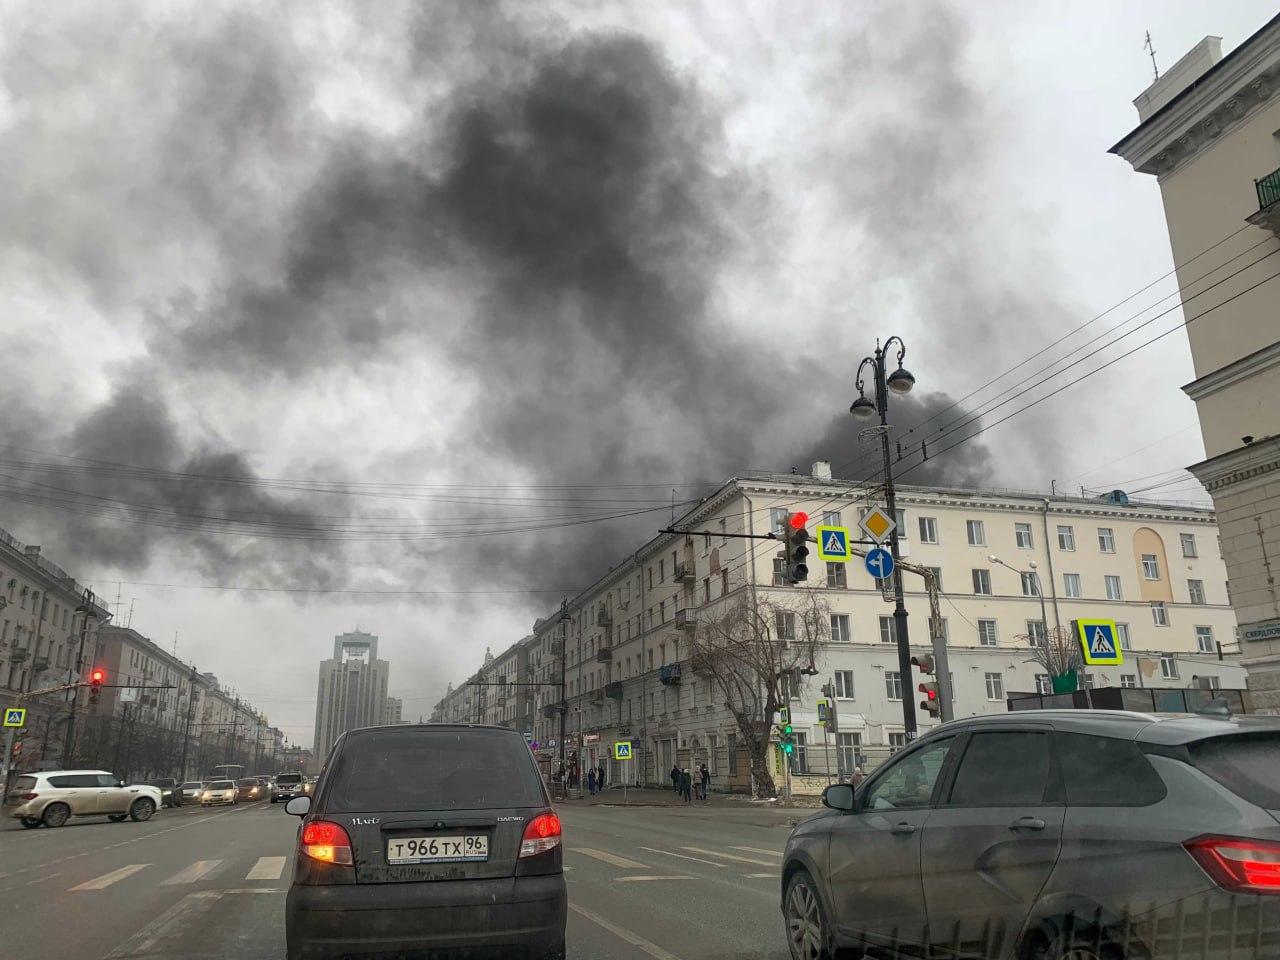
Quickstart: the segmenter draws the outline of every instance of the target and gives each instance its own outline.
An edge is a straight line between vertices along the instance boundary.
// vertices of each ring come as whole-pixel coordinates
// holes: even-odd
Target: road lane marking
[[[188,884],[193,883],[204,877],[220,866],[225,861],[218,859],[216,860],[199,860],[194,862],[187,867],[162,882],[161,886]]]
[[[657,960],[680,960],[676,956],[633,932],[615,924],[596,913],[570,901],[569,908],[575,912],[598,925],[628,943],[632,944]]]
[[[580,853],[616,866],[631,869],[645,869],[648,865],[607,852],[591,848],[573,847],[570,852]]]
[[[150,864],[131,864],[70,888],[69,892],[95,890],[101,890],[146,868]]]
[[[198,915],[205,913],[222,897],[221,891],[198,891],[189,894],[172,907],[150,922],[108,954],[103,960],[127,960],[152,952],[161,941],[173,935],[194,927],[194,921]]]
[[[748,852],[752,852],[772,856],[781,859],[782,854],[778,851],[748,846],[732,846],[731,849]]]
[[[774,872],[776,873],[755,873],[743,875],[748,878],[763,878],[778,879],[781,874]]]
[[[634,875],[614,878],[618,882],[664,881],[692,880],[697,878],[687,875]]]
[[[270,857],[260,857],[245,877],[246,880],[278,880],[283,872],[287,858],[282,856],[274,856]]]
[[[686,855],[644,846],[639,846],[640,849],[666,856],[676,857],[682,859],[709,865],[719,868],[726,868],[726,864]]]
[[[776,864],[766,861],[744,857],[707,849],[688,846],[682,846],[681,849],[687,850],[715,857],[763,866],[778,866]]]

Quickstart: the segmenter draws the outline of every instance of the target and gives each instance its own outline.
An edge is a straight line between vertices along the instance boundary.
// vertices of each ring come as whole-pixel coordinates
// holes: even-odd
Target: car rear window
[[[276,778],[277,785],[295,785],[301,782],[301,776],[297,775],[281,775]]]
[[[191,782],[186,782],[182,784],[182,788],[187,789],[197,789],[202,787],[202,783],[197,781]]]
[[[481,730],[445,731],[404,730],[350,736],[331,770],[325,808],[337,812],[446,810],[533,806],[544,803],[542,786],[526,743],[519,737],[506,732]]]
[[[1068,804],[1075,806],[1136,806],[1153,804],[1163,799],[1167,792],[1163,781],[1134,741],[1060,732],[1055,734],[1055,744]]]
[[[27,776],[21,776],[16,779],[13,789],[17,792],[29,792],[38,785],[35,777]]]
[[[234,789],[234,784],[229,781],[216,781],[209,784],[209,789],[215,790]]]
[[[249,779],[243,779],[238,782],[238,786],[245,787],[254,787],[259,785],[257,780]]]
[[[1267,809],[1280,809],[1280,733],[1257,733],[1215,738],[1192,743],[1188,747],[1194,766],[1243,799]]]

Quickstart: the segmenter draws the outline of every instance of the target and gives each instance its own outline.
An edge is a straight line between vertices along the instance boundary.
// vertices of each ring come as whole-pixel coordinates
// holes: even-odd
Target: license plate
[[[431,862],[454,862],[483,861],[488,859],[488,837],[484,835],[436,835],[435,836],[401,837],[387,840],[387,862],[392,865]]]

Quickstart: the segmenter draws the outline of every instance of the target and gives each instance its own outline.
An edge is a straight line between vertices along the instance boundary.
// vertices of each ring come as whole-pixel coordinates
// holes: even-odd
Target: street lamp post
[[[1034,578],[1042,616],[1041,622],[1042,626],[1042,638],[1047,654],[1049,650],[1047,631],[1047,617],[1044,596],[1043,585],[1034,560],[1029,561],[1029,571],[1020,570],[1005,562],[995,555],[989,555],[987,560],[1019,574],[1021,576],[1029,572]]]
[[[865,357],[860,363],[855,380],[860,395],[850,407],[851,414],[864,420],[878,413],[881,426],[880,433],[885,485],[886,507],[896,524],[897,512],[888,433],[887,406],[889,391],[903,396],[912,389],[916,380],[902,365],[906,350],[902,339],[893,335],[881,346],[878,342],[873,356]],[[912,678],[910,649],[899,552],[899,533],[895,524],[890,536],[890,549],[894,562],[893,580],[895,603],[894,618],[898,655],[899,674],[903,693],[902,701],[905,738],[909,741],[915,738],[917,730],[914,698],[909,692]],[[873,370],[875,401],[868,400],[861,372],[869,364]],[[886,376],[885,361],[891,345],[897,342],[897,370]]]

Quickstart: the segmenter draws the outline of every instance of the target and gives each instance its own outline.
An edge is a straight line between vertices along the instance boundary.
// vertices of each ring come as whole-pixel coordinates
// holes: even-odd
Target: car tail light
[[[1224,888],[1235,892],[1280,894],[1280,843],[1270,841],[1220,836],[1205,836],[1186,842],[1184,846],[1215,882]]]
[[[39,794],[34,792],[17,794],[17,799],[25,802],[33,800],[38,798]]]
[[[304,827],[301,839],[301,851],[311,858],[322,862],[343,865],[353,865],[353,860],[349,835],[343,826],[330,821],[316,820],[307,823]]]
[[[519,854],[520,858],[538,855],[549,851],[560,845],[562,832],[561,821],[555,813],[547,812],[537,816],[528,823],[524,831]]]

